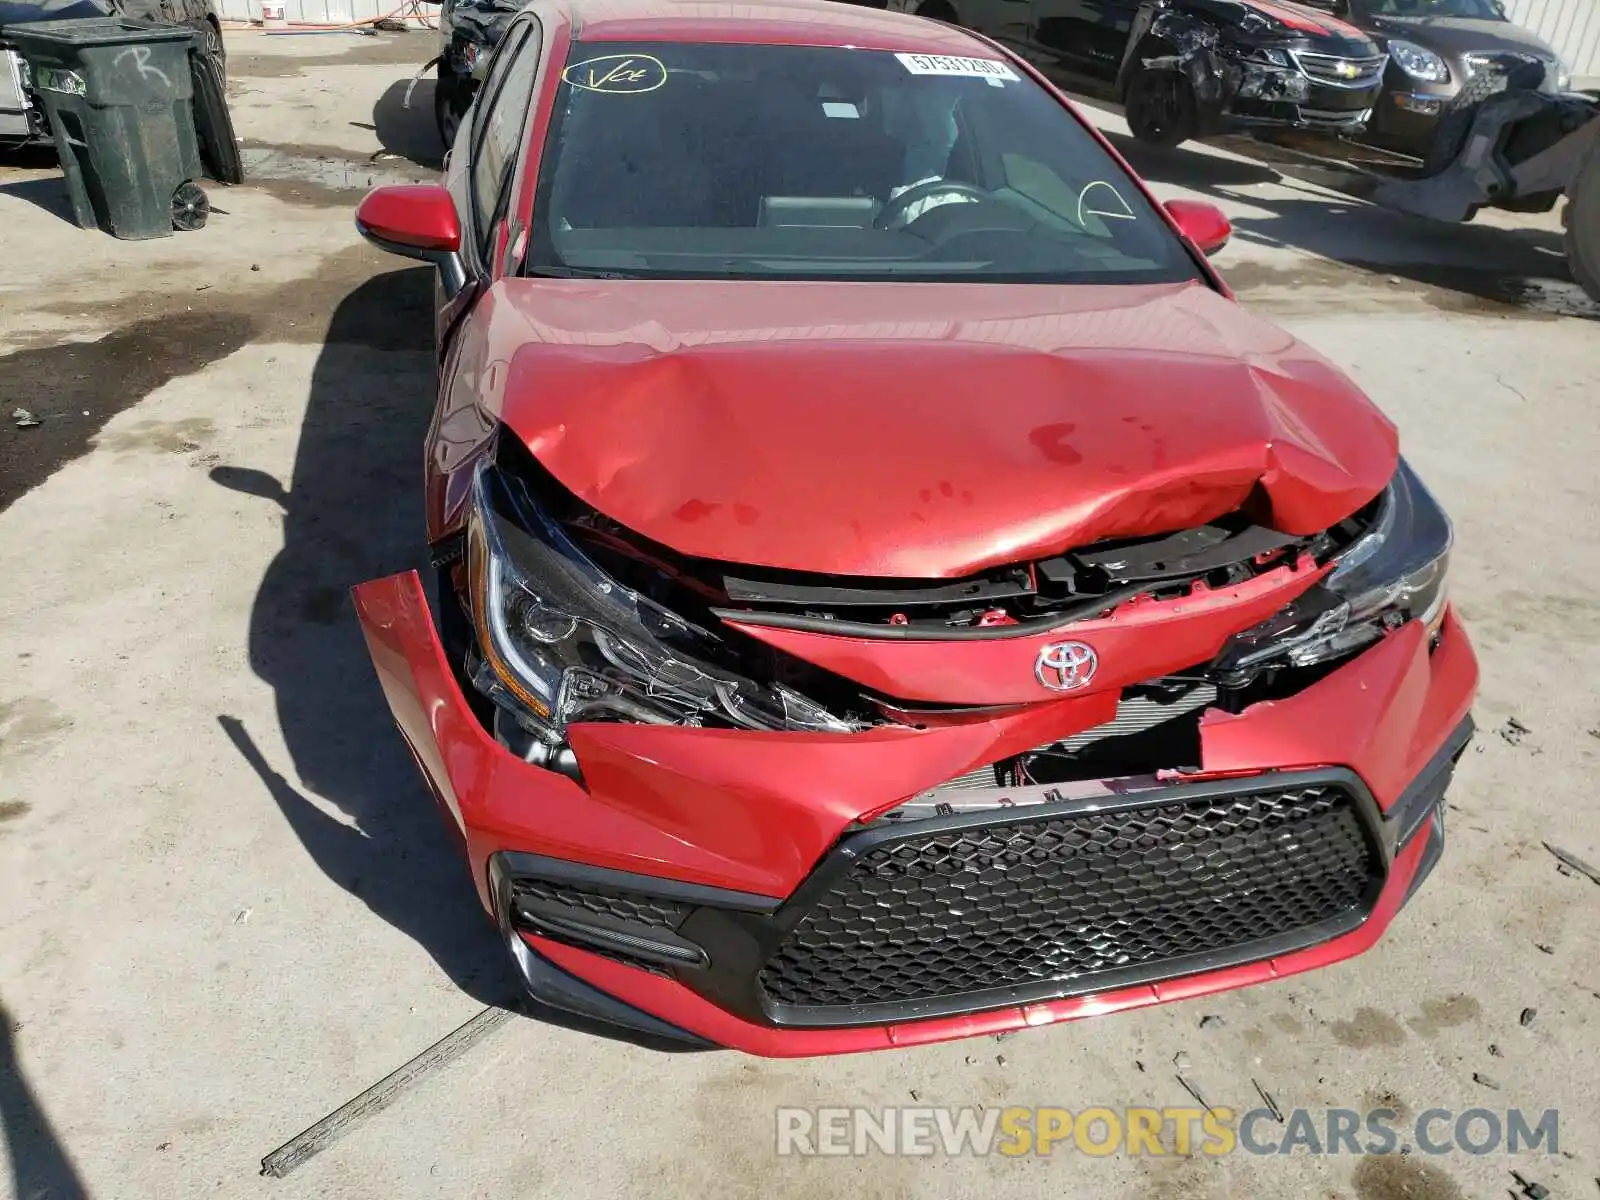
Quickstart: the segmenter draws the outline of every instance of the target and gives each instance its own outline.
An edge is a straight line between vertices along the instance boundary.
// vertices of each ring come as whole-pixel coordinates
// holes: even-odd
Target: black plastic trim
[[[467,542],[465,533],[459,531],[445,536],[430,546],[430,565],[436,569],[443,569],[465,558]]]
[[[1475,723],[1469,714],[1454,729],[1443,744],[1391,806],[1385,823],[1396,851],[1408,844],[1440,803],[1453,776],[1454,767],[1475,734]]]
[[[763,995],[762,1001],[768,1020],[779,1026],[829,1027],[948,1016],[990,1008],[1060,999],[1160,981],[1250,963],[1315,945],[1361,927],[1381,891],[1391,859],[1386,840],[1377,835],[1381,818],[1375,799],[1353,771],[1337,769],[1205,781],[1114,798],[1096,798],[1030,808],[1022,815],[998,822],[992,810],[868,828],[844,841],[795,894],[793,901],[802,913],[848,871],[854,859],[884,842],[998,824],[1018,825],[1079,812],[1149,808],[1218,796],[1236,796],[1331,784],[1352,796],[1380,869],[1370,882],[1362,906],[1326,922],[1228,949],[1093,974],[1078,980],[1054,980],[1025,986],[885,1004],[817,1007],[780,1004]]]
[[[600,867],[574,861],[515,851],[502,851],[493,856],[490,865],[492,887],[497,878],[528,877],[573,885],[634,892],[695,905],[763,913],[775,912],[783,903],[782,899],[718,888],[672,879]]]
[[[979,604],[1034,595],[1037,591],[1023,580],[1003,580],[983,577],[954,581],[931,581],[919,587],[913,580],[879,582],[879,587],[836,584],[804,584],[748,578],[724,574],[722,581],[724,590],[730,600],[740,603],[856,607],[913,607],[941,604]]]
[[[1427,826],[1427,844],[1409,886],[1402,905],[1409,903],[1433,871],[1442,857],[1445,843],[1444,812],[1442,806],[1433,810],[1433,816]]]
[[[1347,768],[1338,767],[1304,771],[1276,771],[1241,777],[1235,776],[1181,783],[1108,797],[1098,796],[1003,810],[1008,816],[998,822],[992,809],[911,822],[876,822],[841,843],[855,857],[882,842],[900,840],[912,829],[918,834],[939,833],[998,824],[1013,825],[1085,812],[1109,812],[1160,806],[1222,796],[1241,796],[1315,786],[1337,786],[1351,794],[1369,826],[1375,827],[1380,816],[1378,806],[1359,776]],[[1385,866],[1390,857],[1384,850]],[[811,884],[810,878],[801,890]]]
[[[1166,959],[1157,964],[1097,972],[1078,981],[1049,981],[1023,988],[999,989],[893,1003],[829,1007],[804,1007],[767,1002],[766,1011],[771,1024],[783,1027],[832,1027],[882,1023],[952,1016],[996,1008],[1064,999],[1144,985],[1243,965],[1312,947],[1353,931],[1365,923],[1380,887],[1372,887],[1364,907],[1351,910],[1349,914],[1294,931],[1220,951]]]
[[[565,906],[544,903],[515,895],[513,884],[513,924],[552,938],[666,966],[704,967],[710,961],[704,949],[668,931],[643,926],[629,927],[623,922],[578,915]]]
[[[697,910],[679,927],[682,935],[705,947],[713,960],[707,970],[682,974],[680,981],[716,1004],[744,1018],[783,1028],[825,1028],[888,1023],[985,1011],[1163,981],[1266,959],[1324,942],[1363,925],[1388,876],[1393,848],[1383,829],[1380,807],[1358,775],[1344,767],[1180,783],[1116,798],[1097,797],[1004,810],[981,810],[915,821],[879,822],[843,836],[781,908],[765,919],[742,913]],[[1320,785],[1339,787],[1352,797],[1378,868],[1360,907],[1337,919],[1224,951],[1110,973],[920,1000],[857,1006],[793,1006],[774,1003],[760,988],[757,975],[788,934],[859,856],[882,842],[1000,824],[1013,825],[1081,812],[1155,807],[1217,796],[1238,796]]]
[[[611,1025],[679,1043],[689,1048],[711,1049],[715,1044],[615,998],[550,962],[512,932],[508,937],[508,947],[523,987],[533,999],[552,1008]]]
[[[747,625],[870,639],[925,641],[1002,640],[1053,630],[1092,618],[1136,596],[1150,592],[1153,584],[1139,583],[1110,590],[1099,596],[1087,598],[1083,603],[1043,616],[1005,625],[948,627],[930,624],[896,625],[840,620],[803,614],[776,613],[712,607],[712,614],[722,620]]]
[[[1258,555],[1280,550],[1305,540],[1257,524],[1227,533],[1221,541],[1193,550],[1184,551],[1185,539],[1192,537],[1198,530],[1187,529],[1163,538],[1147,540],[1111,547],[1086,547],[1065,557],[1100,571],[1113,579],[1151,583],[1167,580],[1191,579],[1215,570],[1251,562]]]

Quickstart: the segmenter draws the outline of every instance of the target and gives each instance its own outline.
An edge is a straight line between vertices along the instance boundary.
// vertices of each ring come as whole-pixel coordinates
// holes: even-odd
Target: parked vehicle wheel
[[[225,86],[227,78],[226,51],[219,26],[208,19],[203,24],[201,32],[201,46],[205,55],[216,64],[218,80]]]
[[[1565,245],[1570,269],[1575,279],[1590,297],[1600,303],[1600,137],[1592,143],[1579,165],[1568,188],[1567,201],[1563,214],[1565,229]]]
[[[1175,71],[1142,69],[1129,82],[1125,100],[1125,116],[1133,136],[1142,143],[1164,147],[1174,147],[1194,136],[1197,129],[1197,108],[1192,88],[1186,78]]]
[[[244,174],[238,143],[224,95],[224,88],[217,60],[208,53],[190,51],[189,58],[191,75],[193,116],[201,159],[208,175],[222,184],[237,184],[243,182]]]
[[[472,83],[448,69],[442,61],[439,67],[434,96],[434,106],[436,123],[441,140],[447,152],[453,147],[461,121],[470,105],[472,97]]]
[[[1485,71],[1472,77],[1449,103],[1435,128],[1434,137],[1424,158],[1423,177],[1430,177],[1441,172],[1453,164],[1463,149],[1481,104],[1491,96],[1510,88],[1538,86],[1538,79],[1515,72],[1509,75],[1493,71]]]

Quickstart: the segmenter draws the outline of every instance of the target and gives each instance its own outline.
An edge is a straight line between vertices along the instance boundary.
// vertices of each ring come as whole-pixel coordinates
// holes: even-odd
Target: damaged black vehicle
[[[37,22],[123,16],[145,21],[188,25],[196,33],[195,52],[212,61],[219,90],[226,81],[226,54],[216,0],[0,0],[0,31]],[[27,147],[51,145],[54,140],[26,60],[0,35],[0,151],[13,151]]]
[[[509,24],[522,7],[518,0],[444,0],[440,14],[441,47],[439,56],[424,67],[436,65],[437,72],[434,96],[435,120],[442,143],[447,151],[453,147],[457,134],[483,80],[494,51]]]
[[[1372,39],[1356,27],[1323,12],[1284,0],[1011,0],[888,0],[886,6],[961,25],[1009,44],[1060,73],[1060,82],[1071,90],[1121,101],[1133,136],[1152,145],[1174,146],[1190,138],[1243,129],[1307,129],[1354,135],[1365,129],[1382,86],[1387,57]]]

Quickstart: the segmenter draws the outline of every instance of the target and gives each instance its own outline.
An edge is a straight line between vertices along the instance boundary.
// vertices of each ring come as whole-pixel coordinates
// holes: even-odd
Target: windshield
[[[1506,20],[1504,10],[1493,0],[1366,0],[1365,6],[1368,12],[1374,15],[1414,18],[1438,17],[1489,20]]]
[[[1001,61],[770,44],[576,44],[562,76],[551,133],[542,158],[526,273],[597,274],[620,277],[1148,283],[1199,278],[1194,261],[1131,180],[1072,115],[1043,90]]]

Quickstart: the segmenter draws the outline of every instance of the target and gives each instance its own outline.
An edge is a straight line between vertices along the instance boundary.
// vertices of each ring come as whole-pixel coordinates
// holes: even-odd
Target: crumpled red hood
[[[1204,522],[1248,504],[1257,518],[1288,534],[1313,533],[1347,516],[1387,484],[1398,459],[1395,429],[1342,373],[1299,341],[1200,285],[1086,286],[510,280],[490,294],[492,340],[511,368],[487,402],[567,489],[628,528],[687,555],[776,568],[863,576],[954,577],[1112,537],[1158,534]]]

